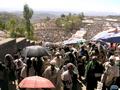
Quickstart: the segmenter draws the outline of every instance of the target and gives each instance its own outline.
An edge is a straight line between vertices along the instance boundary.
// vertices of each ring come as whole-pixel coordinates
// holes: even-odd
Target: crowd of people
[[[111,85],[115,85],[119,87],[120,87],[120,77],[119,73],[120,69],[120,45],[111,43],[110,45],[104,45],[99,42],[90,42],[88,43],[79,45],[79,46],[70,45],[66,45],[62,47],[51,48],[51,56],[33,57],[22,57],[20,53],[18,53],[12,56],[11,54],[7,54],[6,53],[4,62],[0,62],[0,86],[1,90],[13,90],[11,86],[15,85],[15,88],[22,90],[27,90],[25,89],[21,89],[17,86],[20,82],[20,81],[29,76],[33,76],[37,75],[48,79],[54,84],[55,88],[49,90],[81,90],[79,89],[83,86],[80,86],[80,81],[85,84],[87,90],[94,90],[98,88],[100,83],[101,85],[102,83],[102,89],[100,90],[110,90],[111,86]],[[46,89],[44,90],[48,90],[50,89]]]

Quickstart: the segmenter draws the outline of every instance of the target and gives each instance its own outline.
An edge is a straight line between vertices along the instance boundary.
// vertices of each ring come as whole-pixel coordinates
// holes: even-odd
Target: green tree
[[[49,21],[51,18],[47,16],[45,20],[45,21]]]
[[[5,28],[5,23],[1,22],[0,22],[0,30],[4,30]]]
[[[62,13],[61,18],[65,18],[65,14],[63,14]]]
[[[84,16],[85,17],[83,12],[78,15],[78,16],[80,19],[81,20],[80,25],[82,27],[84,27],[84,23],[83,25],[82,20],[84,20]]]
[[[7,21],[5,25],[5,30],[6,28],[7,32],[10,32],[8,33],[10,37],[14,38],[21,37],[25,37],[25,33],[26,33],[25,29],[25,25],[24,20],[16,20],[15,18],[11,18],[11,19]]]
[[[30,8],[29,7],[26,3],[24,6],[24,10],[23,13],[25,21],[27,34],[27,38],[32,39],[33,39],[33,31],[31,27],[32,27],[31,24],[30,19],[31,19],[33,14],[33,10]]]
[[[81,27],[83,26],[82,21],[84,18],[84,14],[82,13],[78,15],[76,14],[72,14],[70,13],[64,17],[65,16],[61,15],[63,17],[58,18],[56,21],[56,25],[65,29],[66,30],[77,30]]]
[[[17,37],[16,36],[16,20],[12,18],[7,22],[7,25],[6,25],[9,32],[9,36],[13,38]]]
[[[23,27],[17,27],[16,30],[16,37],[24,37],[25,35],[25,28]]]
[[[70,13],[67,15],[70,17],[73,15]]]

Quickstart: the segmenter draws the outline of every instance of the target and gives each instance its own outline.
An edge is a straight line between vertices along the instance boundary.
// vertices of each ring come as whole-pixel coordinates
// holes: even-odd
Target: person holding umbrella
[[[36,71],[36,75],[41,76],[42,76],[43,70],[42,72],[43,65],[43,61],[41,57],[37,57],[36,65],[35,69]]]
[[[35,74],[35,70],[33,64],[33,59],[36,59],[34,58],[33,57],[31,61],[30,57],[27,61],[27,64],[25,64],[21,71],[20,76],[23,80],[24,78],[30,76],[34,76]]]

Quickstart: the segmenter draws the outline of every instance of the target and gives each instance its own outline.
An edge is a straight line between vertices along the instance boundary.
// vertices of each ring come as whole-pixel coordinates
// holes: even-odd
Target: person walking
[[[110,86],[115,83],[115,82],[117,78],[118,76],[119,78],[119,69],[115,64],[115,60],[116,60],[115,56],[111,55],[113,56],[110,56],[109,61],[104,63],[105,70],[101,78],[101,82],[103,83],[103,90],[107,90],[106,89],[110,90]]]
[[[61,90],[61,84],[59,76],[60,77],[59,70],[60,69],[56,67],[56,62],[57,61],[53,60],[51,61],[50,62],[50,66],[47,67],[43,73],[43,75],[42,76],[50,80],[55,86],[55,88],[53,89],[50,90]]]
[[[6,66],[1,62],[0,63],[0,89],[3,90],[8,90],[8,75]]]
[[[58,68],[62,68],[61,67],[64,63],[62,56],[61,57],[60,52],[56,52],[55,55],[56,56],[52,59],[56,61],[56,65]]]
[[[103,69],[101,69],[101,66],[97,60],[99,58],[96,56],[92,56],[91,61],[86,65],[85,70],[85,74],[86,88],[88,90],[95,90],[93,89],[97,88],[97,83],[99,77],[100,79],[103,72]]]
[[[15,90],[16,87],[17,89],[17,81],[16,70],[16,66],[14,62],[14,60],[11,54],[6,54],[5,57],[5,62],[7,70],[8,75],[7,73],[8,77],[8,84],[9,82],[8,86],[10,90]]]
[[[63,90],[77,90],[77,78],[78,78],[76,73],[74,71],[74,65],[72,63],[68,63],[67,66],[68,70],[66,70],[66,71],[62,73],[61,77],[63,84],[64,88],[63,86]]]

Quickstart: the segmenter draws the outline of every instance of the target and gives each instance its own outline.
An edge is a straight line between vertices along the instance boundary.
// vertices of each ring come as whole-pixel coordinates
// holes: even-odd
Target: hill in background
[[[51,17],[49,18],[53,19],[58,17],[58,15],[55,15],[53,12],[53,14],[49,12],[44,12],[34,11],[34,13],[31,19],[32,23],[36,23],[43,19],[46,19],[46,17]],[[22,18],[23,18],[23,12],[17,11],[16,12],[12,12],[13,14]]]
[[[34,24],[35,23],[40,22],[41,19],[46,19],[44,18],[48,17],[52,19],[60,17],[62,13],[63,14],[68,15],[70,12],[68,11],[62,11],[64,12],[60,11],[61,12],[57,11],[34,11],[34,13],[31,20]],[[110,16],[108,15],[115,16],[120,16],[120,14],[112,12],[84,12],[84,15],[87,16]],[[18,17],[23,18],[23,12],[21,11],[15,11],[13,12],[0,12],[0,17],[1,15],[5,15],[6,18],[7,16],[10,17]],[[72,14],[76,13],[77,14],[78,14],[82,12],[71,12]]]
[[[4,12],[0,12],[0,21],[4,22],[4,23],[11,19],[12,18],[16,19],[17,20],[23,19],[18,16],[12,13]]]

